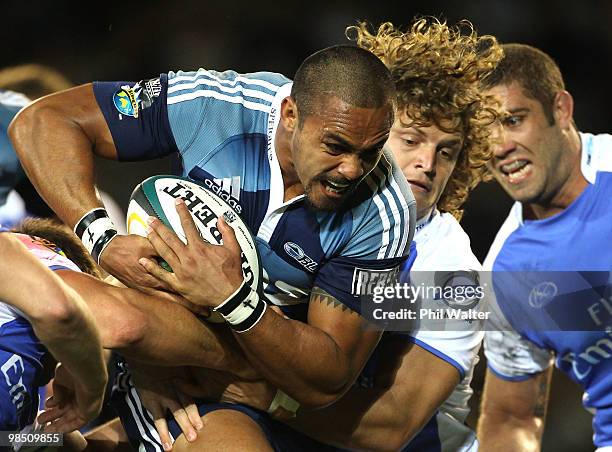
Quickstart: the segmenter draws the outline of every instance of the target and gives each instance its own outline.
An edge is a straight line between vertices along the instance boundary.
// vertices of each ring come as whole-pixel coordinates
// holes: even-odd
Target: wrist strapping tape
[[[110,242],[117,234],[117,230],[115,226],[104,208],[95,208],[85,214],[77,223],[74,228],[75,234],[80,238],[88,252],[89,252],[98,264],[100,256],[102,252]]]
[[[270,405],[268,409],[268,413],[273,414],[279,407],[295,416],[300,406],[299,402],[298,402],[288,395],[281,390],[277,389],[275,396]]]
[[[216,312],[219,312],[235,331],[240,333],[248,331],[260,321],[266,309],[267,304],[263,298],[244,281],[240,287],[222,303],[212,310]]]

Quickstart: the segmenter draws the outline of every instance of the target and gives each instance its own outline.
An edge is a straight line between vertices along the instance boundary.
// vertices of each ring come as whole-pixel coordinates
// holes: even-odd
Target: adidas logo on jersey
[[[240,195],[240,176],[230,176],[232,177],[209,179],[204,179],[204,183],[206,187],[225,201],[240,215],[242,212],[242,208],[239,203]]]

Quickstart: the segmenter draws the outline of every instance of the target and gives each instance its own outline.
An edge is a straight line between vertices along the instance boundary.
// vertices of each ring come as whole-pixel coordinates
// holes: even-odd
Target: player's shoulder
[[[282,74],[271,72],[238,73],[232,70],[218,71],[201,68],[195,71],[180,71],[168,73],[168,103],[171,104],[197,94],[201,97],[211,96],[221,100],[226,100],[230,102],[236,102],[239,97],[249,98],[253,101],[258,99],[262,101],[271,102],[281,87],[292,82]]]
[[[506,241],[521,225],[523,220],[522,217],[523,213],[521,203],[515,202],[512,206],[508,215],[498,231],[484,261],[483,266],[484,270],[492,270],[496,259],[503,247]]]
[[[390,154],[386,150],[377,165],[362,182],[358,193],[351,203],[351,210],[360,217],[368,221],[372,218],[380,218],[383,223],[389,222],[391,224],[402,223],[407,225],[409,219],[408,214],[416,202],[408,184],[405,178]]]
[[[352,221],[352,237],[354,242],[366,243],[372,241],[377,243],[377,259],[402,256],[408,254],[408,248],[414,234],[416,210],[416,202],[405,178],[389,153],[385,151],[378,164],[362,182],[349,204],[350,214]]]
[[[424,264],[430,270],[446,269],[451,270],[481,270],[481,265],[471,249],[470,237],[452,214],[433,211],[431,220],[414,235],[417,249],[417,259],[413,268],[422,267],[418,264]]]
[[[595,183],[597,172],[612,172],[612,134],[593,134],[580,132],[580,136],[582,148],[581,165],[581,170],[586,179],[590,182]]]

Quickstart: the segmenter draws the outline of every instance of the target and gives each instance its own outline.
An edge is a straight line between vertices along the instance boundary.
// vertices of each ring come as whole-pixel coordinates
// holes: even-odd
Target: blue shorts
[[[149,452],[162,452],[163,449],[151,415],[143,406],[126,367],[120,365],[121,369],[116,377],[111,401],[119,416],[127,435],[134,450],[143,450]],[[247,415],[257,423],[264,433],[273,450],[277,452],[338,452],[343,450],[316,441],[273,419],[265,412],[246,406],[238,404],[200,402],[198,408],[201,416],[213,411],[224,409],[229,409],[239,411]],[[182,434],[180,427],[171,414],[167,419],[169,430],[175,439]]]
[[[48,380],[42,363],[46,350],[35,336],[29,323],[23,319],[17,319],[4,324],[0,328],[0,430],[18,431],[33,423],[37,415],[39,401],[38,390],[39,386],[44,385]]]

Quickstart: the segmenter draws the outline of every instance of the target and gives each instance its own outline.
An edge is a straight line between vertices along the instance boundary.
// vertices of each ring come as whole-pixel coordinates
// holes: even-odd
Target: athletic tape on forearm
[[[262,317],[266,309],[267,304],[263,298],[244,281],[240,287],[222,303],[212,310],[220,313],[236,332],[242,333],[247,331],[257,324]]]
[[[99,264],[99,258],[103,251],[110,242],[117,234],[117,229],[108,215],[105,209],[101,208],[95,208],[84,215],[77,223],[74,229],[75,234],[80,238],[87,250]]]
[[[268,409],[268,413],[272,414],[279,408],[281,408],[295,416],[300,406],[299,402],[298,402],[278,388],[275,396],[270,405]]]

